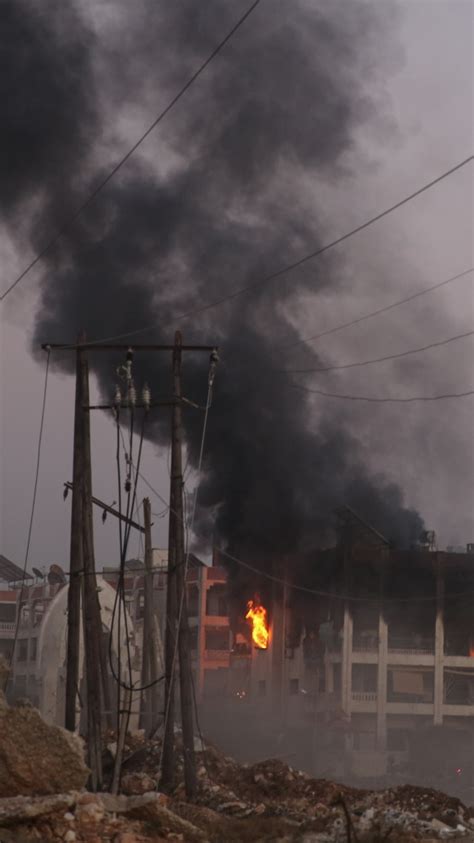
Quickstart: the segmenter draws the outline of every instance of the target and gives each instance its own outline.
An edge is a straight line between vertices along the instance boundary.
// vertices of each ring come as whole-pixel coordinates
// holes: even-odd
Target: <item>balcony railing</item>
[[[377,702],[377,692],[356,691],[352,691],[351,697],[353,701],[358,702]]]
[[[434,655],[435,650],[434,641],[433,639],[429,639],[399,638],[395,637],[389,639],[388,646],[388,651],[392,653],[397,653],[405,655]]]
[[[353,652],[378,652],[378,638],[375,636],[354,636],[352,646]]]
[[[208,661],[228,661],[230,657],[230,650],[208,649],[204,651],[204,659]]]
[[[0,634],[11,633],[13,634],[15,630],[16,625],[15,622],[12,622],[0,621]]]

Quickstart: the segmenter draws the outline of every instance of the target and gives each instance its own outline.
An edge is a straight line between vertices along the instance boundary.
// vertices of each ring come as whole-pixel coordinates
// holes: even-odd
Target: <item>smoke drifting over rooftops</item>
[[[326,407],[316,422],[307,398],[281,372],[280,347],[298,338],[285,313],[285,305],[307,289],[314,291],[338,284],[334,263],[326,257],[218,307],[181,322],[176,317],[210,302],[290,262],[318,243],[318,212],[308,188],[313,178],[343,178],[343,155],[352,147],[354,130],[377,110],[367,91],[374,66],[384,76],[381,44],[389,40],[390,7],[384,3],[383,18],[377,5],[359,1],[310,3],[283,1],[261,4],[155,133],[87,209],[48,255],[34,342],[72,340],[83,327],[90,339],[117,335],[146,324],[155,326],[136,341],[172,342],[174,328],[182,329],[185,342],[218,343],[222,356],[209,423],[197,528],[204,542],[214,537],[233,552],[255,556],[300,549],[325,541],[332,508],[346,503],[402,547],[417,539],[422,528],[421,516],[405,508],[401,490],[368,472],[361,461],[359,447],[333,407]],[[2,136],[2,203],[8,224],[16,227],[22,213],[33,249],[39,248],[107,171],[100,163],[117,159],[232,26],[244,7],[228,2],[153,4],[117,5],[107,18],[100,3],[89,21],[80,6],[10,0],[1,7],[7,34],[2,79],[9,111]],[[136,378],[148,381],[156,398],[170,389],[169,360],[159,355],[136,356]],[[201,359],[185,356],[185,395],[204,402],[207,370]],[[191,409],[184,412],[190,464],[197,465],[203,414]],[[104,395],[112,394],[118,358],[90,355]],[[121,109],[135,116],[126,142],[111,135],[113,112]],[[170,422],[164,413],[151,422],[147,434],[162,446],[167,440]],[[316,353],[308,353],[305,360],[317,364]]]

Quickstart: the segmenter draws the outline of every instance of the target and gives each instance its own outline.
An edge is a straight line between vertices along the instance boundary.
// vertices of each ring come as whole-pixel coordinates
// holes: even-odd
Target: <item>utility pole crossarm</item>
[[[145,528],[136,522],[115,510],[113,507],[92,496],[91,500],[93,504],[99,507],[106,512],[123,521],[131,525],[135,529],[145,534]],[[73,490],[73,484],[68,481],[63,484],[69,490]]]
[[[138,344],[130,343],[126,344],[88,343],[86,342],[77,344],[59,343],[43,343],[40,347],[44,350],[70,350],[72,351],[80,349],[95,351],[108,351],[112,350],[119,351],[126,351],[131,348],[134,351],[173,351],[176,345],[160,344]],[[217,345],[181,345],[181,351],[211,352],[219,349]]]

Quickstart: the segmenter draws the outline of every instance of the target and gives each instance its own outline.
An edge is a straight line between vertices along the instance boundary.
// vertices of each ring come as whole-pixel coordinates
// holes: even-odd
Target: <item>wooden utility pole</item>
[[[82,392],[83,383],[81,370],[83,352],[79,347],[76,351],[76,382],[74,428],[73,471],[69,581],[67,615],[66,695],[65,708],[65,727],[74,733],[76,726],[76,699],[79,677],[80,610],[81,598],[81,584],[80,573],[83,567],[82,524],[83,489],[83,423],[82,423],[84,400]],[[80,335],[78,342],[82,340]]]
[[[180,692],[185,789],[188,798],[194,798],[197,790],[197,782],[194,743],[193,693],[189,641],[189,630],[187,608],[186,577],[186,553],[184,534],[184,511],[183,500],[184,484],[182,468],[182,449],[183,433],[182,422],[181,351],[180,346],[182,342],[180,331],[175,333],[176,348],[173,357],[174,395],[176,402],[173,408],[172,446],[175,451],[175,466],[172,461],[172,482],[176,482],[175,499],[175,531],[176,584],[178,608],[178,637]]]
[[[84,650],[87,693],[87,728],[88,758],[91,771],[91,784],[94,791],[99,790],[102,785],[101,697],[102,628],[96,578],[93,539],[92,484],[91,471],[90,416],[88,409],[84,409],[82,416],[83,460],[82,489],[83,493],[82,514],[83,540],[83,616]],[[81,392],[85,407],[89,406],[89,382],[88,361],[83,351],[80,364],[82,385]]]
[[[105,678],[105,664],[101,647],[102,630],[96,580],[93,544],[92,501],[91,482],[90,449],[90,410],[112,410],[116,405],[106,404],[91,406],[89,400],[87,350],[95,353],[130,350],[129,344],[101,343],[86,343],[83,333],[75,345],[70,343],[46,343],[41,346],[49,350],[77,351],[76,409],[75,418],[73,486],[73,509],[71,525],[70,587],[68,597],[68,622],[66,708],[65,721],[68,729],[75,729],[75,703],[78,686],[80,607],[81,579],[87,687],[87,701],[89,752],[93,788],[99,788],[102,779],[101,758],[101,720],[100,665]],[[181,664],[180,673],[186,786],[188,794],[195,792],[196,782],[194,753],[192,680],[189,656],[184,574],[185,558],[184,547],[181,403],[181,355],[183,351],[211,352],[211,366],[215,366],[217,346],[183,345],[177,331],[174,345],[158,344],[134,344],[134,350],[157,352],[172,351],[175,394],[170,400],[135,405],[137,409],[171,405],[173,409],[172,438],[172,476],[171,481],[165,665],[165,732],[163,742],[162,785],[169,788],[173,786],[175,771],[174,740],[174,683],[178,650]],[[179,603],[183,594],[182,622],[178,636],[178,603],[177,578],[179,578]],[[110,507],[100,504],[104,510],[111,511]],[[104,684],[105,696],[108,686]]]
[[[144,689],[142,699],[142,707],[140,721],[140,726],[145,729],[145,733],[147,737],[151,734],[155,725],[158,711],[158,702],[159,694],[158,683],[148,688],[144,687],[158,680],[158,671],[160,658],[154,612],[152,543],[151,536],[151,507],[149,498],[145,498],[143,502],[145,537],[145,565],[144,588],[144,618],[143,641],[142,670],[142,685]]]
[[[175,402],[172,411],[171,474],[167,598],[167,616],[165,646],[165,721],[162,782],[164,787],[172,788],[174,782],[175,766],[174,731],[174,682],[177,665],[177,655],[179,652],[181,710],[182,720],[185,785],[188,798],[196,793],[196,777],[194,747],[193,706],[191,667],[189,659],[188,629],[185,584],[184,510],[183,500],[182,448],[181,367],[182,340],[180,332],[176,332],[173,354],[173,381]]]

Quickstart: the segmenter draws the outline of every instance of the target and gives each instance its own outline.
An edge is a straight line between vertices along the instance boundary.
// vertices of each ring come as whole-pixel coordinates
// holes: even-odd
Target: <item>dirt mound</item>
[[[72,792],[54,796],[0,800],[0,843],[29,843],[33,841],[64,841],[70,843],[148,843],[172,840],[194,843],[266,843],[383,843],[433,842],[437,840],[474,841],[474,811],[468,809],[458,800],[436,791],[407,785],[382,791],[357,790],[331,781],[314,779],[276,759],[249,765],[241,765],[209,744],[197,750],[198,795],[194,803],[187,802],[184,794],[183,767],[178,735],[177,782],[174,792],[166,796],[158,792],[161,743],[159,739],[146,741],[139,734],[127,738],[121,796]],[[108,757],[112,762],[115,749],[113,736],[109,736]]]

